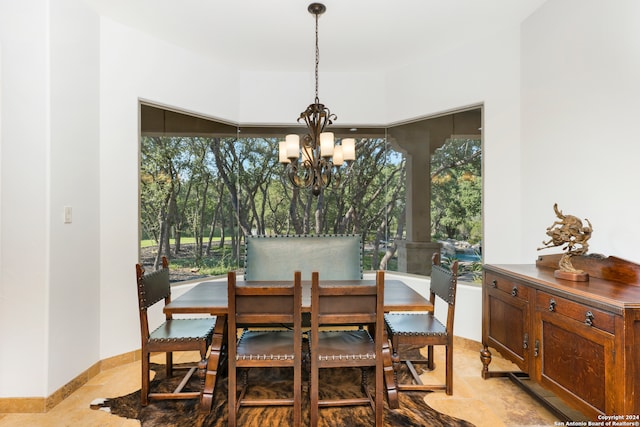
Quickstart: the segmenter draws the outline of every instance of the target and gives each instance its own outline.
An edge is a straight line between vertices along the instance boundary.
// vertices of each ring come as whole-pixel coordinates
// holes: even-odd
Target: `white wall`
[[[78,0],[59,0],[53,3],[32,0],[27,2],[1,2],[0,7],[0,40],[3,46],[1,111],[2,131],[1,204],[0,315],[2,350],[0,354],[0,396],[42,397],[50,394],[94,363],[99,356],[99,279],[98,228],[99,224],[98,187],[98,86],[97,17]],[[64,205],[72,206],[74,215],[72,224],[63,224]],[[25,381],[24,375],[32,375],[35,381]]]
[[[49,125],[49,111],[46,96],[48,92],[49,68],[47,47],[49,26],[45,0],[33,0],[21,2],[0,2],[0,42],[2,46],[1,95],[0,119],[2,123],[0,181],[1,215],[0,306],[0,396],[42,396],[46,394],[47,362],[49,354],[47,329],[48,301],[48,280],[47,260],[49,236],[47,196]],[[39,380],[31,382],[23,380],[26,373]]]
[[[544,231],[555,219],[552,207],[556,201],[563,212],[591,220],[594,229],[590,244],[590,252],[614,255],[640,263],[640,228],[638,224],[640,201],[637,185],[640,181],[640,134],[638,130],[640,109],[640,2],[633,0],[619,0],[608,2],[596,0],[554,0],[548,2],[524,23],[522,33],[522,141],[523,158],[522,181],[523,204],[521,209],[523,220],[522,238],[515,242],[526,254],[522,261],[533,260],[539,254],[558,252],[551,250],[536,252],[536,248],[546,236]]]
[[[254,72],[242,71],[240,75],[240,111],[239,122],[245,124],[295,124],[301,112],[314,102],[315,92],[314,72],[297,73],[267,72]],[[319,73],[319,100],[338,116],[334,124],[342,126],[366,124],[381,124],[386,122],[385,81],[383,73]]]

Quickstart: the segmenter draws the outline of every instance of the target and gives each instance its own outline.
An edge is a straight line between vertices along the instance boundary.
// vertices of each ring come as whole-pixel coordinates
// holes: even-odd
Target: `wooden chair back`
[[[339,282],[328,282],[319,283],[318,274],[314,273],[312,280],[312,326],[314,330],[320,326],[335,325],[347,326],[352,325],[375,325],[383,319],[384,308],[383,299],[380,295],[380,289],[374,285],[346,285]]]
[[[145,273],[145,269],[140,264],[136,264],[136,273],[138,294],[139,310],[142,344],[144,346],[148,340],[150,335],[148,313],[148,309],[163,300],[165,305],[171,301],[171,291],[169,275],[168,261],[166,257],[162,257],[162,269],[149,273]],[[171,315],[165,315],[166,319],[171,319]]]
[[[228,294],[229,314],[228,318],[229,330],[258,325],[280,325],[285,324],[300,328],[301,316],[301,272],[294,272],[294,282],[283,282],[278,284],[260,285],[259,282],[242,286],[237,286],[236,272],[228,272]]]
[[[451,339],[453,339],[453,329],[455,313],[455,307],[457,288],[457,278],[459,265],[458,261],[454,261],[451,265],[450,269],[442,265],[440,261],[440,256],[437,252],[432,259],[432,270],[430,284],[430,300],[435,308],[436,296],[444,301],[447,305],[446,325],[447,331],[451,331]]]
[[[232,427],[236,425],[236,417],[240,406],[277,406],[288,405],[293,406],[293,414],[292,425],[300,425],[302,406],[302,295],[301,272],[295,271],[293,281],[264,285],[245,282],[241,285],[237,283],[235,272],[228,272],[228,373],[228,407],[229,412],[228,425]],[[247,368],[273,368],[276,367],[293,368],[293,381],[292,398],[248,398],[246,392],[249,386]],[[243,369],[244,378],[239,395],[237,393],[237,369]],[[237,333],[239,328],[245,328],[238,339]]]
[[[312,272],[311,327],[310,334],[311,380],[311,427],[318,425],[318,407],[335,406],[370,405],[375,413],[376,426],[381,426],[383,421],[383,354],[384,328],[384,272],[379,270],[376,274],[376,283],[372,285],[356,284],[327,280],[320,283],[318,272]],[[374,367],[375,375],[375,391],[373,397],[368,389],[364,370],[362,381],[365,397],[319,399],[319,368]]]
[[[167,305],[171,300],[171,290],[167,257],[162,257],[162,270],[145,274],[144,268],[140,264],[136,264],[136,271],[141,335],[141,405],[146,406],[150,399],[193,399],[201,397],[202,389],[187,391],[190,378],[198,371],[202,376],[207,363],[207,353],[211,343],[216,322],[216,318],[180,319],[173,319],[170,314],[165,314],[165,321],[151,332],[149,323],[148,309],[162,301]],[[165,352],[165,366],[167,378],[173,376],[174,370],[182,370],[186,371],[180,384],[171,392],[152,392],[150,386],[150,357],[152,353],[161,353]],[[195,365],[174,367],[173,360],[173,353],[178,351],[196,351],[200,353],[200,361]]]
[[[436,300],[440,299],[445,302],[447,308],[445,325],[440,321],[433,312],[427,313],[388,313],[385,317],[387,331],[392,343],[396,389],[400,391],[433,390],[445,390],[448,395],[452,394],[453,384],[453,335],[457,282],[458,262],[454,261],[449,269],[440,264],[440,257],[437,252],[432,259],[432,268],[430,284],[430,300],[436,310]],[[433,345],[446,345],[445,354],[446,360],[445,364],[446,376],[445,384],[423,384],[415,365],[424,364],[430,370],[435,369]],[[402,354],[405,346],[427,346],[427,358]],[[399,383],[398,379],[402,364],[406,366],[411,377],[411,382]]]

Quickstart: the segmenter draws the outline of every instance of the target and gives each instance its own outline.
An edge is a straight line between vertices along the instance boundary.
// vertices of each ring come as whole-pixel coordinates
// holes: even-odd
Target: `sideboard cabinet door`
[[[615,386],[616,367],[622,366],[622,358],[616,358],[615,337],[608,329],[612,329],[616,319],[612,314],[541,292],[538,292],[535,316],[536,338],[539,343],[540,351],[535,360],[535,377],[536,381],[559,396],[574,403],[582,412],[596,419],[598,414],[616,414],[620,408],[615,408],[615,404],[620,387]]]
[[[530,354],[531,346],[529,296],[530,289],[505,277],[488,272],[486,272],[484,283],[484,307],[483,326],[485,338],[485,343],[499,351],[502,356],[516,364],[524,372],[529,372]]]

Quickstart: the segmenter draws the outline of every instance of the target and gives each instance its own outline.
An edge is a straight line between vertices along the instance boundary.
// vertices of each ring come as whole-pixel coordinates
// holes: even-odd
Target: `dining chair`
[[[150,399],[186,399],[199,398],[202,387],[198,390],[186,391],[185,387],[197,369],[203,380],[207,359],[207,354],[216,322],[216,318],[173,319],[170,314],[166,314],[164,322],[151,332],[148,313],[149,308],[163,301],[165,305],[171,302],[171,290],[167,257],[162,257],[162,269],[146,274],[142,265],[136,263],[136,270],[141,337],[142,369],[141,404],[146,407]],[[164,352],[166,356],[166,372],[167,378],[172,377],[175,370],[187,370],[182,380],[172,392],[156,392],[150,391],[150,355],[155,352]],[[176,367],[173,363],[173,352],[184,352],[186,351],[198,351],[200,355],[200,361],[194,366],[186,366]]]
[[[446,320],[444,324],[436,317],[435,312],[403,313],[385,313],[385,321],[387,332],[392,344],[394,368],[397,391],[426,390],[445,390],[447,395],[451,395],[453,391],[453,334],[458,266],[458,261],[453,261],[450,270],[440,264],[440,253],[435,253],[432,259],[432,270],[430,284],[430,302],[436,307],[436,297],[447,305]],[[426,364],[429,370],[434,370],[433,345],[440,345],[445,346],[446,361],[445,372],[445,384],[432,385],[423,383],[414,365],[421,364]],[[402,351],[409,346],[427,346],[427,359],[411,356],[403,356]],[[398,383],[399,374],[403,364],[407,367],[412,381],[408,383]]]
[[[342,284],[338,281],[327,281],[321,284],[318,272],[312,272],[311,328],[309,332],[310,350],[310,425],[314,427],[318,425],[320,407],[370,405],[374,412],[376,426],[383,426],[383,372],[382,347],[384,336],[384,272],[379,270],[376,274],[376,283],[372,285],[354,285]],[[320,396],[320,370],[331,368],[361,368],[362,395],[348,398],[337,396]],[[373,396],[368,385],[368,372],[372,367],[375,373],[375,388]],[[366,328],[361,325],[371,326]]]
[[[295,271],[293,282],[267,285],[253,284],[237,285],[235,272],[228,272],[228,365],[228,426],[235,427],[239,410],[243,406],[293,406],[292,426],[301,426],[302,386],[302,335],[301,318],[302,296],[301,271]],[[293,389],[290,397],[278,398],[270,398],[250,396],[248,376],[250,368],[277,368],[293,368]],[[238,370],[242,374],[242,383],[238,392],[237,376]],[[239,328],[244,328],[239,337],[237,332]],[[266,324],[273,327],[265,329]],[[260,328],[252,327],[259,324]]]

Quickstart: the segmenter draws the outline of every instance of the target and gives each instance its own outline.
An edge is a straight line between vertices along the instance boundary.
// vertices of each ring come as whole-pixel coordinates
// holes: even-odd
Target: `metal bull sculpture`
[[[572,264],[571,259],[573,256],[584,255],[588,252],[589,247],[588,242],[591,236],[593,229],[592,225],[588,219],[585,219],[586,225],[576,216],[563,214],[558,208],[556,202],[553,207],[555,213],[558,219],[551,226],[546,228],[546,233],[550,239],[542,242],[544,246],[537,249],[540,250],[552,247],[563,246],[562,248],[565,252],[559,262],[560,271],[556,271],[556,277],[572,280],[588,280],[588,275],[581,270],[575,269]]]

